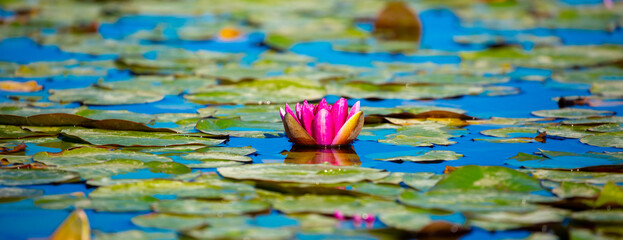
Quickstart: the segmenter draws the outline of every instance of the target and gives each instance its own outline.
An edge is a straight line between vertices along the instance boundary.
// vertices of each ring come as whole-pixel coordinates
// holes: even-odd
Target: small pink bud
[[[353,221],[358,224],[362,222],[362,218],[361,215],[357,214],[356,213],[353,217]]]
[[[373,224],[374,223],[376,219],[374,215],[372,214],[363,214],[363,216],[362,216],[364,221],[369,224]]]

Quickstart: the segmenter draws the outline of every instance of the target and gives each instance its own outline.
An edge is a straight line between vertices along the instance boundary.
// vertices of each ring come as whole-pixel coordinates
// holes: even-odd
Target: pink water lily
[[[329,105],[324,98],[316,105],[310,104],[305,100],[302,104],[297,103],[295,108],[296,114],[287,103],[284,109],[280,107],[280,113],[286,134],[293,143],[300,145],[319,145],[324,147],[346,145],[354,141],[362,129],[364,120],[363,113],[360,109],[360,101],[356,102],[349,111],[346,99],[340,98],[335,104]]]

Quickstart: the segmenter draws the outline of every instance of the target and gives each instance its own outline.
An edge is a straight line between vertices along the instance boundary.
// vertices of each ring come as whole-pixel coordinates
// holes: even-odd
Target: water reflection
[[[358,166],[362,164],[359,157],[352,146],[349,146],[345,148],[333,149],[334,148],[323,149],[304,147],[298,146],[294,146],[288,151],[283,151],[281,154],[286,156],[284,163],[309,164],[316,164],[327,163],[338,166]]]

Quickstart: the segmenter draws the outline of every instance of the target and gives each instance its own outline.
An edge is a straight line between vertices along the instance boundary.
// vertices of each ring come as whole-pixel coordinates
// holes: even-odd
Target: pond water
[[[0,61],[28,66],[43,62],[77,61],[64,63],[72,67],[57,66],[62,72],[53,71],[52,64],[19,75],[13,66],[0,65],[0,81],[35,82],[44,88],[42,91],[16,93],[11,91],[0,91],[1,115],[33,116],[37,113],[65,112],[80,115],[74,110],[88,105],[88,110],[100,110],[103,117],[85,116],[93,119],[110,119],[114,116],[140,122],[137,114],[146,114],[146,116],[165,116],[159,114],[177,114],[169,120],[151,122],[150,128],[172,128],[183,132],[199,134],[202,132],[233,134],[217,147],[253,147],[256,151],[246,155],[251,158],[243,166],[282,163],[324,163],[324,165],[354,165],[393,173],[430,173],[435,176],[407,182],[407,175],[401,177],[403,181],[364,185],[372,181],[345,180],[351,184],[322,186],[272,185],[274,179],[266,182],[258,181],[255,184],[258,189],[280,192],[283,196],[276,197],[264,192],[258,198],[274,204],[258,214],[236,213],[230,215],[253,216],[243,220],[248,229],[267,229],[274,232],[290,232],[300,239],[417,237],[424,232],[414,219],[421,219],[421,215],[401,216],[405,213],[421,214],[433,220],[447,221],[465,230],[463,234],[452,233],[444,236],[452,239],[521,239],[529,237],[564,238],[576,233],[577,240],[603,234],[610,237],[622,237],[620,230],[607,229],[607,227],[623,223],[622,202],[616,199],[606,205],[592,202],[603,196],[620,196],[623,179],[620,175],[623,158],[620,155],[621,142],[621,120],[618,119],[623,111],[622,90],[617,95],[616,90],[606,93],[595,91],[597,84],[623,81],[623,70],[617,67],[623,57],[623,30],[620,25],[608,31],[602,29],[580,29],[567,26],[556,28],[541,27],[495,29],[482,22],[464,20],[450,7],[429,8],[418,13],[423,26],[420,48],[424,52],[386,53],[387,52],[357,53],[337,50],[335,46],[344,43],[343,41],[311,37],[311,40],[290,45],[287,52],[313,58],[313,60],[302,64],[314,68],[314,71],[339,72],[325,69],[342,69],[342,71],[362,71],[360,76],[379,74],[378,69],[390,69],[382,63],[398,63],[416,70],[392,72],[393,75],[382,82],[403,84],[401,77],[412,77],[417,70],[428,74],[455,74],[457,76],[473,75],[509,79],[475,84],[468,82],[461,85],[464,88],[479,87],[482,91],[474,94],[464,94],[464,90],[454,90],[462,93],[445,95],[447,89],[434,92],[441,97],[405,98],[405,93],[391,93],[379,97],[356,97],[358,93],[362,96],[376,96],[374,91],[328,91],[323,95],[329,103],[336,102],[341,96],[348,97],[349,107],[359,101],[367,117],[366,110],[378,111],[385,125],[366,124],[358,140],[342,153],[327,153],[328,150],[296,149],[283,132],[282,122],[266,121],[253,125],[251,121],[234,122],[224,128],[214,128],[215,119],[248,115],[249,118],[268,118],[264,109],[238,113],[252,104],[243,105],[235,97],[233,102],[221,101],[220,103],[234,103],[234,106],[220,106],[190,99],[187,96],[196,94],[195,89],[186,88],[177,95],[154,86],[163,92],[162,99],[138,104],[82,104],[85,100],[67,100],[81,93],[73,93],[59,98],[50,93],[50,90],[85,89],[94,84],[113,84],[135,79],[139,67],[121,67],[118,59],[136,60],[136,66],[144,63],[139,61],[161,60],[161,54],[183,54],[169,52],[158,47],[182,48],[192,53],[201,50],[243,55],[225,62],[243,70],[262,67],[257,63],[268,58],[264,54],[275,47],[264,42],[273,29],[253,28],[252,24],[238,23],[237,26],[245,31],[244,37],[235,41],[197,40],[179,40],[181,32],[175,31],[186,26],[196,26],[221,21],[224,16],[205,14],[205,15],[126,13],[112,20],[101,22],[96,33],[103,39],[122,42],[132,40],[132,47],[145,47],[146,50],[128,50],[128,54],[115,52],[95,54],[86,52],[89,47],[79,46],[85,52],[77,51],[68,42],[80,42],[79,36],[67,35],[66,41],[51,38],[56,35],[64,36],[59,26],[39,29],[44,34],[16,36],[0,40]],[[89,147],[94,145],[116,145],[120,150],[154,152],[186,167],[191,165],[192,173],[204,172],[203,178],[169,169],[153,170],[157,168],[138,167],[132,171],[112,170],[112,174],[80,169],[70,163],[61,163],[56,168],[79,172],[81,180],[65,183],[62,180],[33,185],[9,178],[8,172],[1,172],[0,184],[42,191],[23,200],[10,199],[10,195],[0,195],[0,239],[26,239],[50,236],[74,208],[85,208],[91,229],[106,233],[139,230],[147,233],[164,233],[164,235],[146,235],[146,238],[167,239],[176,237],[177,232],[182,232],[189,235],[213,237],[218,235],[203,229],[195,232],[178,231],[136,224],[138,217],[153,212],[188,214],[178,212],[186,207],[175,206],[167,208],[164,203],[184,199],[180,192],[146,194],[155,199],[143,200],[114,199],[102,190],[107,187],[84,182],[86,174],[109,177],[111,180],[184,177],[188,182],[210,182],[218,168],[227,166],[201,167],[192,165],[201,162],[183,155],[197,150],[158,152],[157,150],[145,150],[147,148],[129,147],[119,142],[125,140],[113,137],[109,144],[97,144],[98,137],[89,140],[89,133],[78,133],[77,135],[66,132],[70,130],[38,129],[39,133],[49,133],[56,139],[45,145],[43,140],[37,142],[32,133],[37,129],[26,133],[27,138],[19,138],[6,128],[2,130],[2,145],[11,148],[21,141],[26,143],[26,151],[14,153],[15,156],[33,156],[54,168],[53,154],[38,158],[43,152],[58,153],[70,147]],[[388,209],[386,216],[381,213],[375,214],[376,220],[363,224],[349,218],[333,224],[331,205],[325,206],[322,203],[331,201],[322,197],[344,194],[345,191],[360,191],[354,195],[414,208],[400,211],[392,216],[395,205]],[[543,66],[510,61],[513,67],[501,72],[503,62],[514,57],[489,60],[487,67],[472,62],[481,58],[469,60],[469,56],[460,54],[487,51],[506,48],[519,49],[519,53],[530,55],[546,47],[577,46],[580,49],[561,50],[558,52],[543,55],[555,60],[544,61]],[[538,123],[532,124],[535,120],[520,120],[509,124],[504,122],[480,123],[441,117],[443,119],[413,120],[412,117],[397,117],[391,115],[393,108],[417,114],[428,110],[458,112],[474,119],[487,120],[493,118],[535,118],[545,116],[532,113],[541,110],[556,110],[550,114],[558,119],[541,119]],[[578,118],[603,117],[609,119],[591,126],[610,122],[614,124],[611,137],[598,143],[580,137],[568,138],[569,134],[581,134],[581,137],[610,133],[589,131],[588,127],[576,131],[560,123]],[[557,179],[548,175],[544,177],[532,174],[535,169],[562,169],[565,171],[601,172],[609,176],[594,181],[583,181],[571,176],[571,179]],[[571,211],[603,209],[607,206],[616,210],[613,220],[583,220],[572,216]],[[566,114],[559,111],[558,97],[585,96],[593,104],[574,106],[569,118],[555,114]],[[309,205],[310,211],[299,211],[325,214],[330,220],[324,218],[315,222],[323,228],[300,227],[306,220],[294,209],[304,208],[297,205]],[[449,201],[452,197],[469,199],[486,193],[522,193],[509,198],[486,199],[479,204]],[[451,151],[462,156],[455,159],[445,156],[427,160],[404,161],[405,156],[420,156],[431,151]],[[220,115],[209,116],[206,121],[213,126],[202,128],[198,116],[182,117],[181,114],[195,114],[209,106],[217,106]],[[283,200],[310,191],[312,198],[319,194],[320,210],[313,210],[313,204],[299,199],[290,205]],[[456,38],[467,35],[495,36],[509,46],[467,39],[467,43],[460,43]],[[580,78],[574,71],[590,71],[592,69],[604,72],[590,77],[598,76],[602,80],[560,81],[569,74],[569,78]],[[601,8],[601,1],[565,1],[580,10]],[[61,207],[41,204],[47,195],[60,195],[65,197],[57,202]],[[9,19],[14,14],[10,5],[0,5],[0,19]],[[511,214],[534,214],[540,210],[552,215],[535,215],[533,223]],[[360,31],[369,33],[374,27],[368,20],[355,24]],[[81,192],[93,199],[72,202],[66,196]],[[508,136],[495,136],[495,130],[506,127],[520,127],[522,130],[508,130]],[[395,140],[392,135],[406,134],[425,136],[419,139]],[[504,168],[474,170],[473,174],[463,166],[499,166]],[[104,157],[95,162],[82,162],[87,164],[100,164],[105,160],[132,158],[131,154],[122,157]],[[221,179],[249,180],[242,176],[230,176],[219,171]],[[95,71],[84,74],[70,69],[85,66]],[[89,195],[96,190],[111,199],[100,199],[96,206],[97,196]],[[96,235],[101,238],[129,238],[130,235]],[[544,142],[535,140],[539,132],[549,132]],[[469,207],[482,207],[488,204],[496,205],[488,210],[470,210]],[[507,225],[495,225],[496,216],[486,215],[494,212]],[[239,189],[219,193],[223,196],[241,194]],[[365,211],[384,211],[377,206],[362,206]],[[554,43],[547,42],[541,45],[537,41],[547,37],[557,39]],[[533,159],[512,159],[520,153],[529,154]],[[250,134],[249,131],[262,131],[262,137],[235,134]],[[440,66],[452,66],[455,70],[429,70]],[[596,191],[592,196],[579,193],[585,188]],[[106,115],[108,111],[129,111],[120,115]],[[467,177],[466,181],[479,182],[461,186],[461,177]],[[585,226],[597,226],[595,232],[586,233]],[[541,200],[528,200],[530,203],[525,206],[527,197],[545,197]],[[281,70],[264,74],[263,77],[282,74]],[[115,168],[112,165],[92,165],[93,168]],[[607,153],[607,157],[590,155],[588,152]],[[400,194],[383,195],[383,191],[401,191]],[[403,119],[411,127],[397,128]],[[280,183],[295,181],[296,173]],[[590,48],[612,46],[612,51]],[[157,38],[152,35],[138,36],[141,32],[156,33]],[[414,130],[420,126],[432,136]],[[616,185],[614,190],[604,185],[609,181]],[[36,105],[22,99],[37,98]],[[557,67],[551,61],[568,61]],[[245,233],[238,232],[229,237],[243,237]],[[443,173],[451,167],[464,170],[454,170],[452,173]],[[615,1],[615,9],[621,9],[621,1]],[[404,160],[383,161],[382,160],[397,157]],[[580,206],[577,200],[592,201]],[[476,7],[470,11],[488,13]],[[32,109],[57,109],[38,112]],[[410,227],[401,226],[400,221],[405,221]],[[197,86],[199,95],[205,86]],[[435,189],[441,197],[435,201]],[[355,214],[369,214],[355,209]],[[219,84],[236,84],[221,80]],[[184,125],[177,120],[192,121]],[[161,168],[179,168],[180,166],[164,166]],[[370,177],[372,173],[361,173],[364,177]],[[66,156],[68,158],[81,158],[86,156]],[[434,67],[421,67],[426,62]],[[3,123],[12,126],[9,120],[3,120]],[[206,211],[205,209],[192,209],[188,211]],[[224,225],[213,224],[209,229]],[[324,88],[332,83],[322,82]],[[377,184],[388,188],[379,190]],[[610,86],[622,89],[621,84]],[[113,89],[125,85],[111,85]],[[522,38],[526,35],[535,37],[529,39]],[[590,168],[601,164],[601,169]],[[161,66],[167,66],[166,57]],[[320,98],[311,98],[316,104]],[[133,191],[146,191],[140,187]],[[281,238],[278,234],[268,238]],[[140,92],[138,88],[130,88],[133,91]],[[349,83],[341,82],[340,88]],[[234,209],[249,207],[247,204]],[[389,229],[389,233],[382,233],[382,230]],[[224,68],[222,62],[216,68]],[[411,107],[425,110],[409,110]],[[432,185],[424,187],[436,178]],[[131,194],[120,191],[115,194]],[[512,199],[524,199],[515,203]],[[229,224],[222,230],[237,224]],[[293,103],[289,98],[282,101]],[[85,37],[84,41],[95,41]],[[335,171],[357,171],[340,169]],[[314,74],[300,76],[314,77]],[[42,103],[53,102],[50,106]],[[489,180],[500,184],[490,184]],[[363,180],[380,180],[369,178]]]

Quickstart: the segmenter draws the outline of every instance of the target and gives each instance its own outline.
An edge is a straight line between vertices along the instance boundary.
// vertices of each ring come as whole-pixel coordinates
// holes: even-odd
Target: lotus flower
[[[360,101],[356,102],[349,111],[346,99],[340,98],[335,104],[329,105],[324,98],[316,105],[310,104],[305,100],[302,104],[297,103],[295,109],[295,114],[287,103],[284,109],[280,107],[280,113],[286,134],[293,143],[299,145],[306,145],[327,147],[331,147],[350,144],[358,135],[362,129],[364,120],[363,113],[360,109]]]

